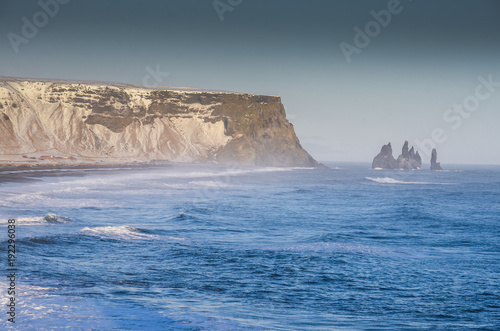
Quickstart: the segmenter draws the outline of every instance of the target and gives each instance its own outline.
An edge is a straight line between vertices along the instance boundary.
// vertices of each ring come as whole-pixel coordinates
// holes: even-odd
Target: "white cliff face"
[[[119,84],[97,83],[74,83],[61,81],[35,80],[0,77],[0,164],[27,163],[31,164],[64,163],[87,162],[126,163],[136,161],[162,160],[176,162],[198,162],[215,161],[221,163],[236,163],[269,166],[316,166],[317,162],[302,148],[292,126],[287,120],[284,108],[279,97],[236,93],[156,88]]]
[[[224,120],[211,116],[213,108],[220,104],[182,103],[185,94],[194,92],[170,91],[171,100],[165,99],[158,103],[158,97],[154,96],[155,90],[99,85],[61,83],[45,81],[0,80],[0,154],[7,155],[42,154],[83,158],[127,158],[138,161],[161,160],[188,162],[207,160],[233,138],[225,134]],[[164,111],[170,104],[175,106],[176,111],[169,113]]]

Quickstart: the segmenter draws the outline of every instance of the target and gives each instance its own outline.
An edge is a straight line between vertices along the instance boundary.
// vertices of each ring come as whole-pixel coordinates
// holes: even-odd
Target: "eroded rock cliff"
[[[147,161],[158,160],[177,162],[200,162],[215,161],[221,163],[237,163],[251,165],[289,166],[317,166],[317,162],[302,148],[291,123],[287,121],[284,108],[279,97],[234,93],[148,88],[130,85],[95,83],[76,83],[42,80],[30,80],[7,78],[0,78],[0,153],[2,157],[23,155],[29,158],[37,158],[44,154],[60,157],[72,157],[89,160]]]

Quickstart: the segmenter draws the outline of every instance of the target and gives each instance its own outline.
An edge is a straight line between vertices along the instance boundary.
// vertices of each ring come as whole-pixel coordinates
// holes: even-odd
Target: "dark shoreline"
[[[28,183],[42,181],[37,178],[45,177],[84,177],[90,169],[94,173],[102,172],[104,173],[110,169],[118,171],[125,171],[134,169],[166,167],[172,164],[168,163],[160,164],[144,163],[141,164],[111,164],[101,165],[97,164],[81,165],[58,165],[36,166],[32,167],[28,166],[0,166],[0,185],[7,183]]]

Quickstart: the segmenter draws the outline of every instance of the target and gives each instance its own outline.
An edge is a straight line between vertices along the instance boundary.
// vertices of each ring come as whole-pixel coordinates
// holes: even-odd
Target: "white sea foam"
[[[273,167],[251,168],[231,168],[229,167],[225,169],[223,168],[211,171],[194,171],[180,172],[177,170],[172,170],[168,169],[163,172],[159,172],[149,173],[142,175],[145,176],[150,177],[150,176],[166,178],[170,177],[179,178],[199,178],[214,177],[229,176],[233,176],[252,173],[271,172],[282,172],[298,170],[312,170],[316,168],[310,167]]]
[[[216,181],[192,181],[188,183],[192,185],[193,185],[209,187],[213,187],[217,188],[222,187],[227,187],[231,186],[227,184],[222,182]]]
[[[30,285],[16,281],[16,310],[17,314],[15,324],[7,321],[8,315],[0,320],[0,330],[14,330],[18,329],[27,330],[122,330],[145,329],[155,330],[162,329],[191,330],[190,324],[203,329],[209,329],[211,325],[209,317],[201,318],[194,314],[184,315],[167,312],[160,314],[139,304],[120,303],[85,297],[62,295],[58,288]],[[0,303],[4,308],[9,302],[9,297],[5,295],[0,295]],[[5,289],[9,287],[5,281],[0,280],[0,287]],[[230,325],[222,323],[218,329],[224,330],[223,326]],[[144,316],[151,317],[145,320]],[[169,316],[176,318],[172,320]]]
[[[67,223],[75,220],[68,217],[58,215],[54,214],[48,214],[42,217],[26,217],[16,218],[16,225],[42,225],[62,223]],[[0,223],[7,223],[7,219],[2,219],[1,218]]]
[[[70,207],[74,208],[93,207],[121,207],[120,203],[116,201],[105,201],[89,197],[78,197],[79,194],[87,192],[87,188],[79,186],[63,188],[59,186],[54,190],[46,190],[35,192],[31,192],[19,194],[10,194],[6,197],[0,200],[0,206],[16,208],[20,208],[28,206],[32,207],[61,208],[66,208]]]
[[[96,227],[92,228],[86,227],[81,230],[80,233],[88,236],[92,236],[101,238],[106,239],[129,240],[137,240],[154,239],[158,239],[159,236],[155,235],[148,234],[135,227],[129,226],[123,225],[125,226],[116,226]]]
[[[242,327],[235,321],[210,317],[195,313],[179,312],[167,309],[152,309],[141,303],[133,303],[110,301],[100,299],[70,295],[63,295],[59,289],[54,287],[42,287],[18,282],[16,284],[16,324],[7,321],[8,315],[0,319],[0,329],[5,330],[116,330],[229,330],[238,330]],[[7,309],[10,298],[6,295],[0,295],[0,304]],[[9,286],[5,281],[0,280],[0,287],[6,290]]]
[[[442,185],[447,183],[427,182],[407,182],[398,180],[388,177],[381,178],[379,177],[375,178],[369,177],[364,177],[368,180],[379,183],[384,184],[412,184],[431,185]]]
[[[149,234],[143,230],[127,225],[117,226],[96,227],[92,228],[86,227],[81,230],[80,233],[81,234],[88,236],[96,237],[104,239],[111,239],[128,241],[133,240],[160,240],[164,239],[176,241],[183,241],[187,240],[186,238],[169,236],[164,236]]]

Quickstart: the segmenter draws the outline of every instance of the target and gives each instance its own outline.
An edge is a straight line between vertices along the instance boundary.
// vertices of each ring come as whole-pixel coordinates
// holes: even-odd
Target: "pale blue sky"
[[[370,11],[387,10],[388,1],[266,0],[244,0],[224,13],[222,22],[211,0],[137,1],[121,1],[73,0],[59,7],[57,13],[14,51],[7,34],[12,33],[22,37],[23,17],[31,21],[42,9],[36,1],[0,1],[0,74],[5,76],[95,80],[142,83],[150,68],[158,67],[169,75],[160,83],[167,85],[280,95],[303,146],[319,161],[371,161],[383,144],[391,141],[397,156],[405,139],[413,143],[431,138],[432,130],[441,129],[447,140],[437,144],[441,163],[485,163],[500,164],[500,86],[478,103],[457,129],[452,127],[458,120],[446,122],[442,115],[455,104],[462,104],[467,97],[474,96],[481,76],[500,83],[500,2],[492,0],[401,1],[396,14],[391,14],[391,21],[371,38],[370,44],[351,56],[351,63],[347,62],[339,45],[343,42],[354,45],[355,27],[365,28],[366,24],[375,20]],[[424,148],[420,148],[425,162],[430,162]]]

